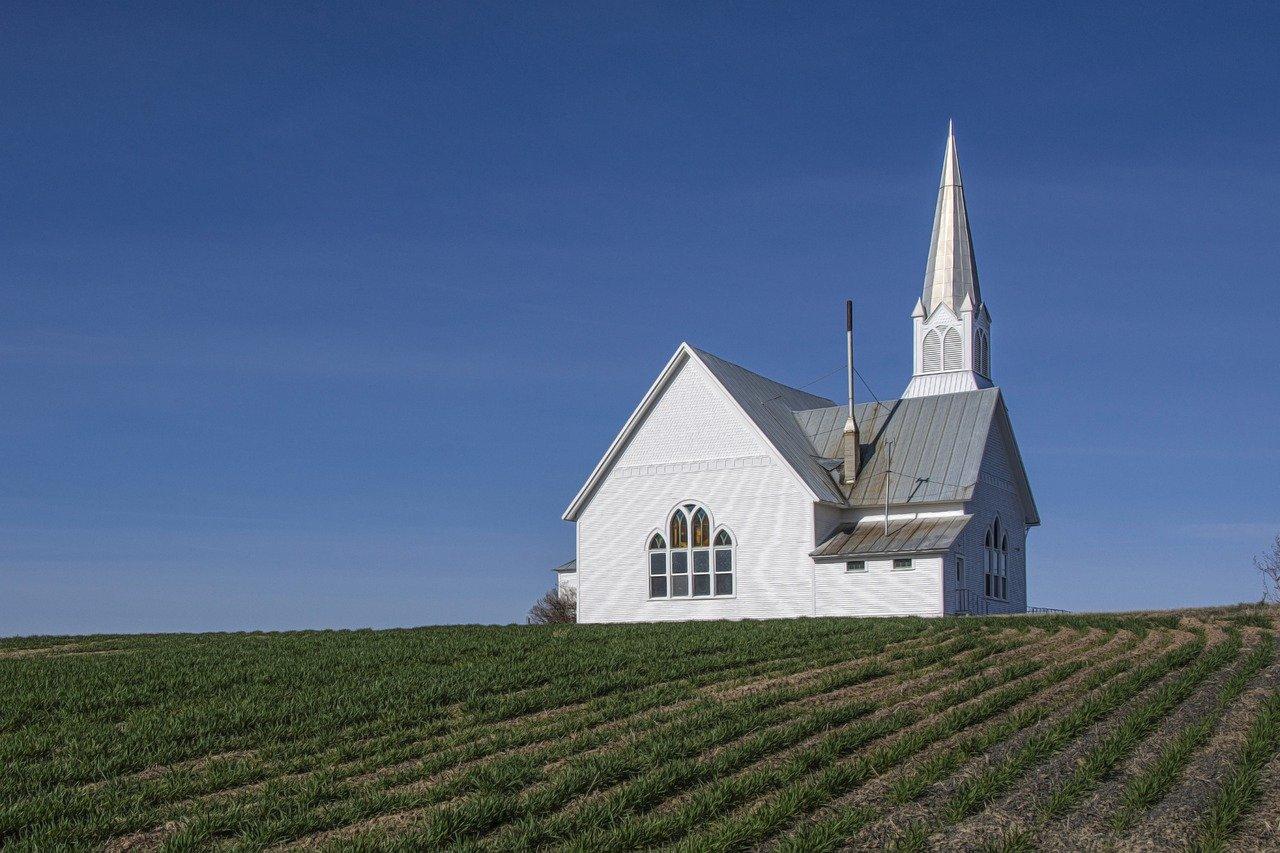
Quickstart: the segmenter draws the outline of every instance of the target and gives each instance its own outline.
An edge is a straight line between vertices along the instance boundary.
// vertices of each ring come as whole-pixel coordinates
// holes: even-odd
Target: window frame
[[[997,515],[987,529],[984,538],[983,547],[984,563],[984,594],[987,599],[1005,602],[1009,601],[1008,592],[1008,532]]]
[[[677,504],[669,511],[662,527],[652,530],[646,540],[647,600],[652,601],[733,599],[737,593],[737,537],[726,526],[716,526],[713,515],[701,501],[687,500]],[[663,554],[665,595],[654,595],[654,559],[657,554]],[[719,556],[727,551],[728,571],[719,571]],[[717,590],[726,575],[730,592],[718,594]],[[700,583],[705,583],[706,593],[697,592]],[[684,588],[684,593],[676,593],[677,584]],[[651,547],[656,540],[662,544],[661,548]],[[683,571],[676,571],[677,561],[683,566]],[[676,541],[684,541],[684,546],[676,546]],[[705,566],[705,571],[698,571],[701,565]],[[727,538],[727,545],[720,541]]]
[[[848,574],[860,574],[867,573],[866,560],[850,560],[845,562],[845,572]],[[857,565],[857,569],[853,567]]]
[[[892,571],[914,571],[916,567],[915,567],[913,558],[907,557],[899,557],[892,560]],[[901,563],[905,563],[905,565],[900,565]]]

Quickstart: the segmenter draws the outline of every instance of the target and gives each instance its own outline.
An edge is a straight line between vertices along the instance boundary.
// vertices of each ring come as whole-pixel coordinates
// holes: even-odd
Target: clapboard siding
[[[698,362],[689,359],[680,367],[583,510],[578,520],[579,621],[610,622],[759,618],[813,615],[813,562],[808,556],[815,543],[813,503],[790,468],[784,466]],[[735,596],[731,598],[649,600],[645,542],[652,530],[663,526],[671,508],[684,501],[698,501],[711,513],[713,525],[728,527],[736,539]]]
[[[866,560],[866,572],[848,572],[843,562],[819,564],[817,570],[817,616],[899,616],[904,615],[943,616],[942,556],[914,557],[912,570],[893,570],[893,560]]]
[[[987,613],[1025,612],[1027,604],[1026,559],[1027,527],[1025,521],[1026,510],[1018,494],[1009,452],[997,423],[993,423],[988,435],[977,487],[966,509],[974,518],[956,541],[944,578],[947,588],[947,612],[954,612],[958,598],[954,591],[958,586],[954,570],[954,556],[962,555],[966,562],[964,586],[980,598],[984,598],[983,559],[985,533],[998,514],[1008,538],[1008,601],[985,599]]]

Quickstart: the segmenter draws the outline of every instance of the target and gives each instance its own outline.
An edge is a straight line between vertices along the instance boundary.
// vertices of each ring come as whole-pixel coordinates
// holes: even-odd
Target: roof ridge
[[[778,381],[734,362],[690,344],[685,343],[689,348],[700,356],[714,359],[736,369],[748,373],[757,378],[791,392],[821,401],[827,405],[812,407],[816,409],[839,405],[834,400]],[[792,411],[805,411],[792,409]]]

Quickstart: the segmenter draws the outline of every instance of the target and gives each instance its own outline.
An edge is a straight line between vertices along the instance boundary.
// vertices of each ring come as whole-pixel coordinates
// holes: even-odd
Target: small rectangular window
[[[685,575],[675,575],[671,578],[672,584],[672,597],[687,597],[689,592],[689,579],[687,574]]]
[[[894,570],[909,570],[913,568],[913,562],[911,558],[894,558],[893,565]]]
[[[715,576],[715,593],[717,596],[724,595],[731,595],[733,592],[733,574],[717,573]]]
[[[695,572],[700,573],[704,573],[710,571],[710,556],[708,551],[704,550],[695,550],[693,554],[693,567]]]
[[[846,572],[866,572],[866,564],[864,560],[855,560],[846,562]]]
[[[686,574],[688,571],[688,553],[684,551],[674,551],[671,555],[672,561],[671,570],[673,574]]]
[[[718,572],[728,572],[732,570],[732,551],[725,549],[715,551],[715,570]]]
[[[666,574],[666,555],[662,552],[650,554],[650,574],[656,576]]]
[[[711,576],[708,574],[695,574],[693,577],[694,584],[693,591],[694,596],[709,596],[711,593]]]
[[[650,597],[655,598],[665,598],[667,595],[667,578],[665,576],[654,576],[650,578]]]

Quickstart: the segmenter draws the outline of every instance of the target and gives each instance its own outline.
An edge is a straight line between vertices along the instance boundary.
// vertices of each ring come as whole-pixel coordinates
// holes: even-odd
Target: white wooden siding
[[[789,468],[785,468],[699,363],[689,359],[680,368],[588,502],[577,522],[578,613],[581,623],[756,618],[812,615],[814,606],[813,561],[808,555],[815,545],[814,504]],[[671,508],[684,501],[697,501],[711,513],[713,525],[729,527],[736,540],[735,593],[733,598],[648,599],[648,565],[645,544],[651,531],[663,526]]]
[[[893,559],[866,560],[866,572],[847,572],[845,562],[820,563],[817,568],[817,599],[819,616],[898,616],[902,615],[943,616],[942,556],[914,557],[912,570],[893,570]]]
[[[1027,528],[1024,508],[1016,490],[1009,454],[997,423],[993,423],[988,436],[978,483],[966,510],[975,517],[954,544],[948,570],[945,574],[947,613],[954,613],[957,601],[954,568],[954,556],[959,555],[965,558],[965,586],[980,599],[984,598],[984,537],[997,513],[1008,538],[1008,600],[986,599],[986,609],[992,613],[1025,612],[1027,604],[1026,563]]]

